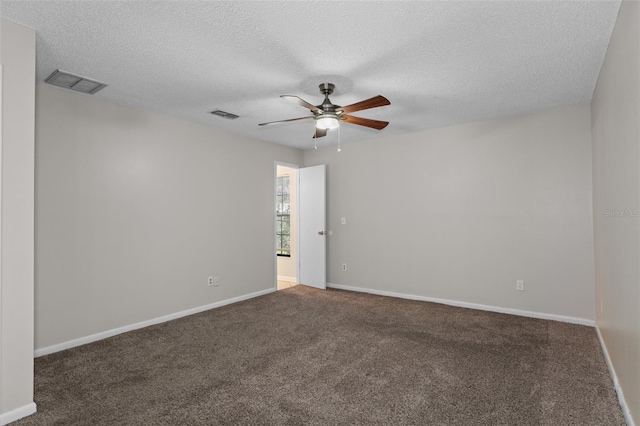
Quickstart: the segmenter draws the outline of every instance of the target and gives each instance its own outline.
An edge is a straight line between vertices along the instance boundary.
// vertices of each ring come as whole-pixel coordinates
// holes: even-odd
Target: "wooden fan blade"
[[[308,109],[313,112],[321,113],[325,112],[324,111],[316,106],[313,105],[296,96],[290,95],[281,95],[280,97],[294,102]]]
[[[327,129],[320,129],[316,128],[315,135],[311,138],[317,138],[326,136],[327,132]]]
[[[312,116],[305,116],[307,117],[302,117],[284,120],[275,121],[271,122],[261,123],[257,125],[262,126],[273,124],[281,123],[286,122],[290,122],[295,121],[309,119],[314,117]]]
[[[336,108],[336,111],[342,111],[346,114],[362,110],[383,106],[390,105],[390,101],[383,96],[379,95],[357,103],[355,103],[347,106]]]
[[[390,122],[368,119],[359,117],[351,116],[347,116],[343,115],[345,121],[348,123],[364,126],[380,130],[384,129]]]

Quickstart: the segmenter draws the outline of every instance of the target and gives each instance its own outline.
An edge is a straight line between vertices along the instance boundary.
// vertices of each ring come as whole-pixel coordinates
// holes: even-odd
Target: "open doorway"
[[[275,248],[276,252],[277,290],[289,288],[298,284],[298,258],[297,235],[298,213],[298,169],[284,165],[276,164],[276,184],[275,199],[276,221],[276,241]]]

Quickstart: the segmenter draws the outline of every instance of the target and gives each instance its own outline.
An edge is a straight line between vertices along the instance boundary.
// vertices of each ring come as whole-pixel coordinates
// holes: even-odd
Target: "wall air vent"
[[[56,70],[44,80],[47,83],[61,87],[77,91],[88,94],[94,94],[108,85],[106,84],[83,77],[71,74],[60,70]]]
[[[230,113],[220,110],[213,110],[215,111],[211,111],[211,114],[228,119],[232,119],[231,120],[238,118],[240,116]]]

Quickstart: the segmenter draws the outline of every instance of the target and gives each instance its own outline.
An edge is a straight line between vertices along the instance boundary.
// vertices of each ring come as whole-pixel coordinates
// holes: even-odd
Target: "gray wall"
[[[33,380],[34,270],[34,221],[34,92],[35,70],[35,30],[2,20],[1,29],[1,60],[3,68],[2,119],[2,160],[1,171],[2,219],[0,301],[0,363],[1,367],[0,402],[0,413],[5,415],[17,409],[24,416],[35,409],[33,402]],[[7,416],[1,416],[3,422]]]
[[[639,269],[640,249],[640,219],[638,215],[640,206],[640,3],[633,1],[623,1],[620,12],[597,84],[592,104],[594,215],[597,325],[600,331],[628,405],[636,424],[640,424],[640,273]]]
[[[229,134],[205,126],[97,100],[92,97],[38,84],[36,105],[36,348],[41,348],[200,306],[274,287],[275,274],[274,231],[274,160],[302,164],[302,151]],[[207,287],[207,276],[221,277],[221,287]]]
[[[345,144],[339,154],[334,147],[305,151],[305,165],[328,164],[328,229],[334,233],[328,239],[328,281],[335,284],[422,296],[592,320],[594,316],[590,110],[588,105],[529,115],[432,130],[402,136],[382,137],[364,142]],[[517,279],[525,280],[525,292],[515,291]],[[340,217],[346,217],[346,225],[340,225]],[[341,263],[347,263],[347,271],[341,271]]]

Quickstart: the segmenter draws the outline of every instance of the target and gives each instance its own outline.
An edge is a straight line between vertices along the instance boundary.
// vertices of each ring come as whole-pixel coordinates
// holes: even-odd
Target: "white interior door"
[[[299,239],[299,283],[317,288],[326,289],[326,190],[325,165],[320,165],[299,169],[299,227],[298,231]]]

